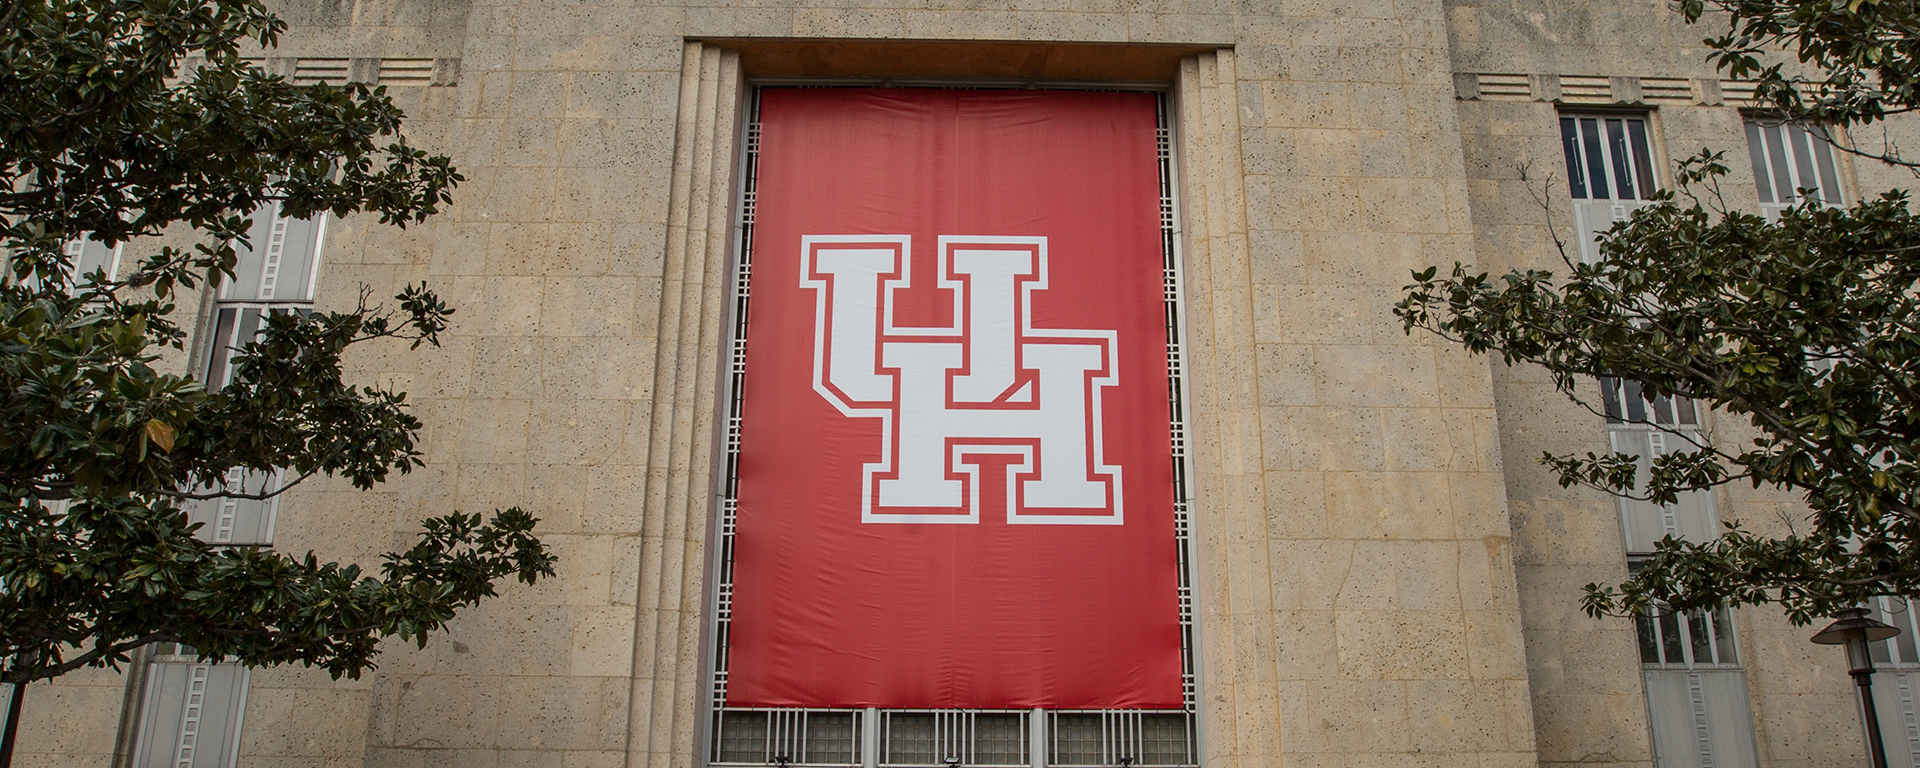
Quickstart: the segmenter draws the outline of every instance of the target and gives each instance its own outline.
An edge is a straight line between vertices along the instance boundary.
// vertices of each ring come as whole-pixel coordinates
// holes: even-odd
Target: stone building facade
[[[1390,310],[1412,270],[1461,260],[1489,270],[1559,265],[1555,237],[1574,243],[1596,200],[1630,200],[1667,183],[1672,161],[1706,145],[1729,152],[1731,200],[1757,210],[1742,89],[1703,63],[1705,27],[1686,27],[1661,0],[1496,3],[1479,0],[277,0],[290,31],[260,64],[300,81],[355,79],[389,86],[417,144],[451,155],[466,178],[447,213],[404,232],[359,217],[326,222],[310,302],[321,308],[351,305],[359,287],[427,281],[459,311],[439,350],[372,349],[351,359],[357,375],[408,391],[423,422],[427,467],[366,492],[317,481],[284,496],[271,529],[274,547],[373,564],[428,515],[522,505],[540,517],[560,573],[536,587],[509,586],[420,650],[392,643],[367,678],[337,681],[307,669],[259,669],[237,679],[237,765],[280,767],[688,766],[708,762],[710,576],[744,112],[754,87],[781,82],[1027,87],[1098,83],[1163,90],[1172,116],[1193,452],[1197,762],[1210,767],[1655,765],[1655,732],[1676,717],[1657,673],[1678,672],[1682,704],[1715,707],[1710,740],[1663,752],[1656,764],[1802,766],[1842,764],[1864,753],[1843,658],[1766,609],[1694,618],[1680,632],[1712,632],[1711,650],[1647,660],[1633,622],[1581,616],[1579,586],[1624,577],[1633,545],[1617,499],[1557,485],[1535,456],[1608,447],[1608,422],[1565,401],[1538,371],[1506,367],[1402,328]],[[21,766],[216,765],[156,751],[157,670],[174,658],[156,651],[126,673],[91,670],[28,689]],[[1648,163],[1586,165],[1609,194],[1570,194],[1565,120],[1578,140],[1586,117],[1597,131],[1641,131]],[[1703,501],[1708,514],[1769,530],[1794,506],[1781,497],[1731,487]],[[1845,200],[1913,181],[1883,169],[1832,157]],[[208,349],[224,309],[255,305],[208,295],[198,343]],[[1677,744],[1706,732],[1688,708]],[[175,364],[205,371],[205,351]],[[1739,433],[1702,412],[1700,427]]]

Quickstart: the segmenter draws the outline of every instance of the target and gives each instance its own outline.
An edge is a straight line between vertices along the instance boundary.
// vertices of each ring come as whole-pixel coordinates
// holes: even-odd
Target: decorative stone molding
[[[1280,762],[1277,728],[1243,726],[1279,698],[1273,681],[1238,677],[1274,651],[1266,547],[1245,544],[1266,539],[1266,520],[1261,423],[1239,90],[1235,51],[1224,49],[1183,58],[1176,86],[1186,305],[1187,362],[1195,475],[1196,632],[1199,675],[1202,764],[1213,766],[1272,765]]]
[[[684,46],[673,160],[648,455],[627,748],[630,766],[682,766],[698,751],[698,726],[706,703],[702,647],[706,546],[712,501],[717,401],[729,253],[737,131],[744,85],[737,53],[692,41]]]
[[[389,86],[458,86],[461,58],[371,58],[271,57],[244,59],[249,63],[267,73],[279,75],[298,85],[356,82]],[[190,71],[204,65],[204,57],[188,57],[182,63],[181,72]]]
[[[1744,106],[1750,99],[1753,83],[1745,81],[1722,81],[1715,78],[1695,78],[1500,73],[1453,73],[1455,99],[1466,101],[1529,101],[1581,105],[1685,105],[1718,106],[1731,102],[1736,106]]]

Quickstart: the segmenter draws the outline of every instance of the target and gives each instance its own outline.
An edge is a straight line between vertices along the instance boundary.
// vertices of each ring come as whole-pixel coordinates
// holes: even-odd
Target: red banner
[[[1140,93],[902,89],[769,89],[762,91],[729,649],[729,706],[944,708],[1179,708],[1182,698],[1155,97]]]

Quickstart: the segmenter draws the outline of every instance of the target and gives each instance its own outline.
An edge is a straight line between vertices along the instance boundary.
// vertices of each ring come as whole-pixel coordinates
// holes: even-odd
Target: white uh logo
[[[941,327],[901,327],[895,324],[896,293],[914,286],[908,235],[802,237],[801,287],[817,292],[812,382],[815,390],[848,417],[882,420],[882,460],[863,465],[862,521],[873,523],[979,523],[980,455],[1006,455],[1007,523],[1121,525],[1121,468],[1103,461],[1101,390],[1117,385],[1115,331],[1032,328],[1031,295],[1048,288],[1046,237],[939,237],[937,287],[953,291],[952,323]]]

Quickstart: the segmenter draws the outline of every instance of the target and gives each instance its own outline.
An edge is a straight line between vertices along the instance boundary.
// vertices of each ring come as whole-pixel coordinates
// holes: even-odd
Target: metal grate
[[[1193,587],[1191,572],[1191,512],[1182,330],[1181,284],[1171,127],[1164,93],[1157,98],[1157,134],[1169,383],[1170,455],[1175,485],[1174,520],[1179,569],[1178,607],[1182,641],[1183,710],[932,710],[731,708],[726,706],[740,443],[743,432],[741,391],[744,382],[760,136],[760,91],[754,89],[743,134],[744,152],[734,275],[723,483],[720,493],[711,657],[709,763],[715,765],[862,766],[866,768],[924,768],[934,766],[1118,765],[1184,767],[1197,765]]]

